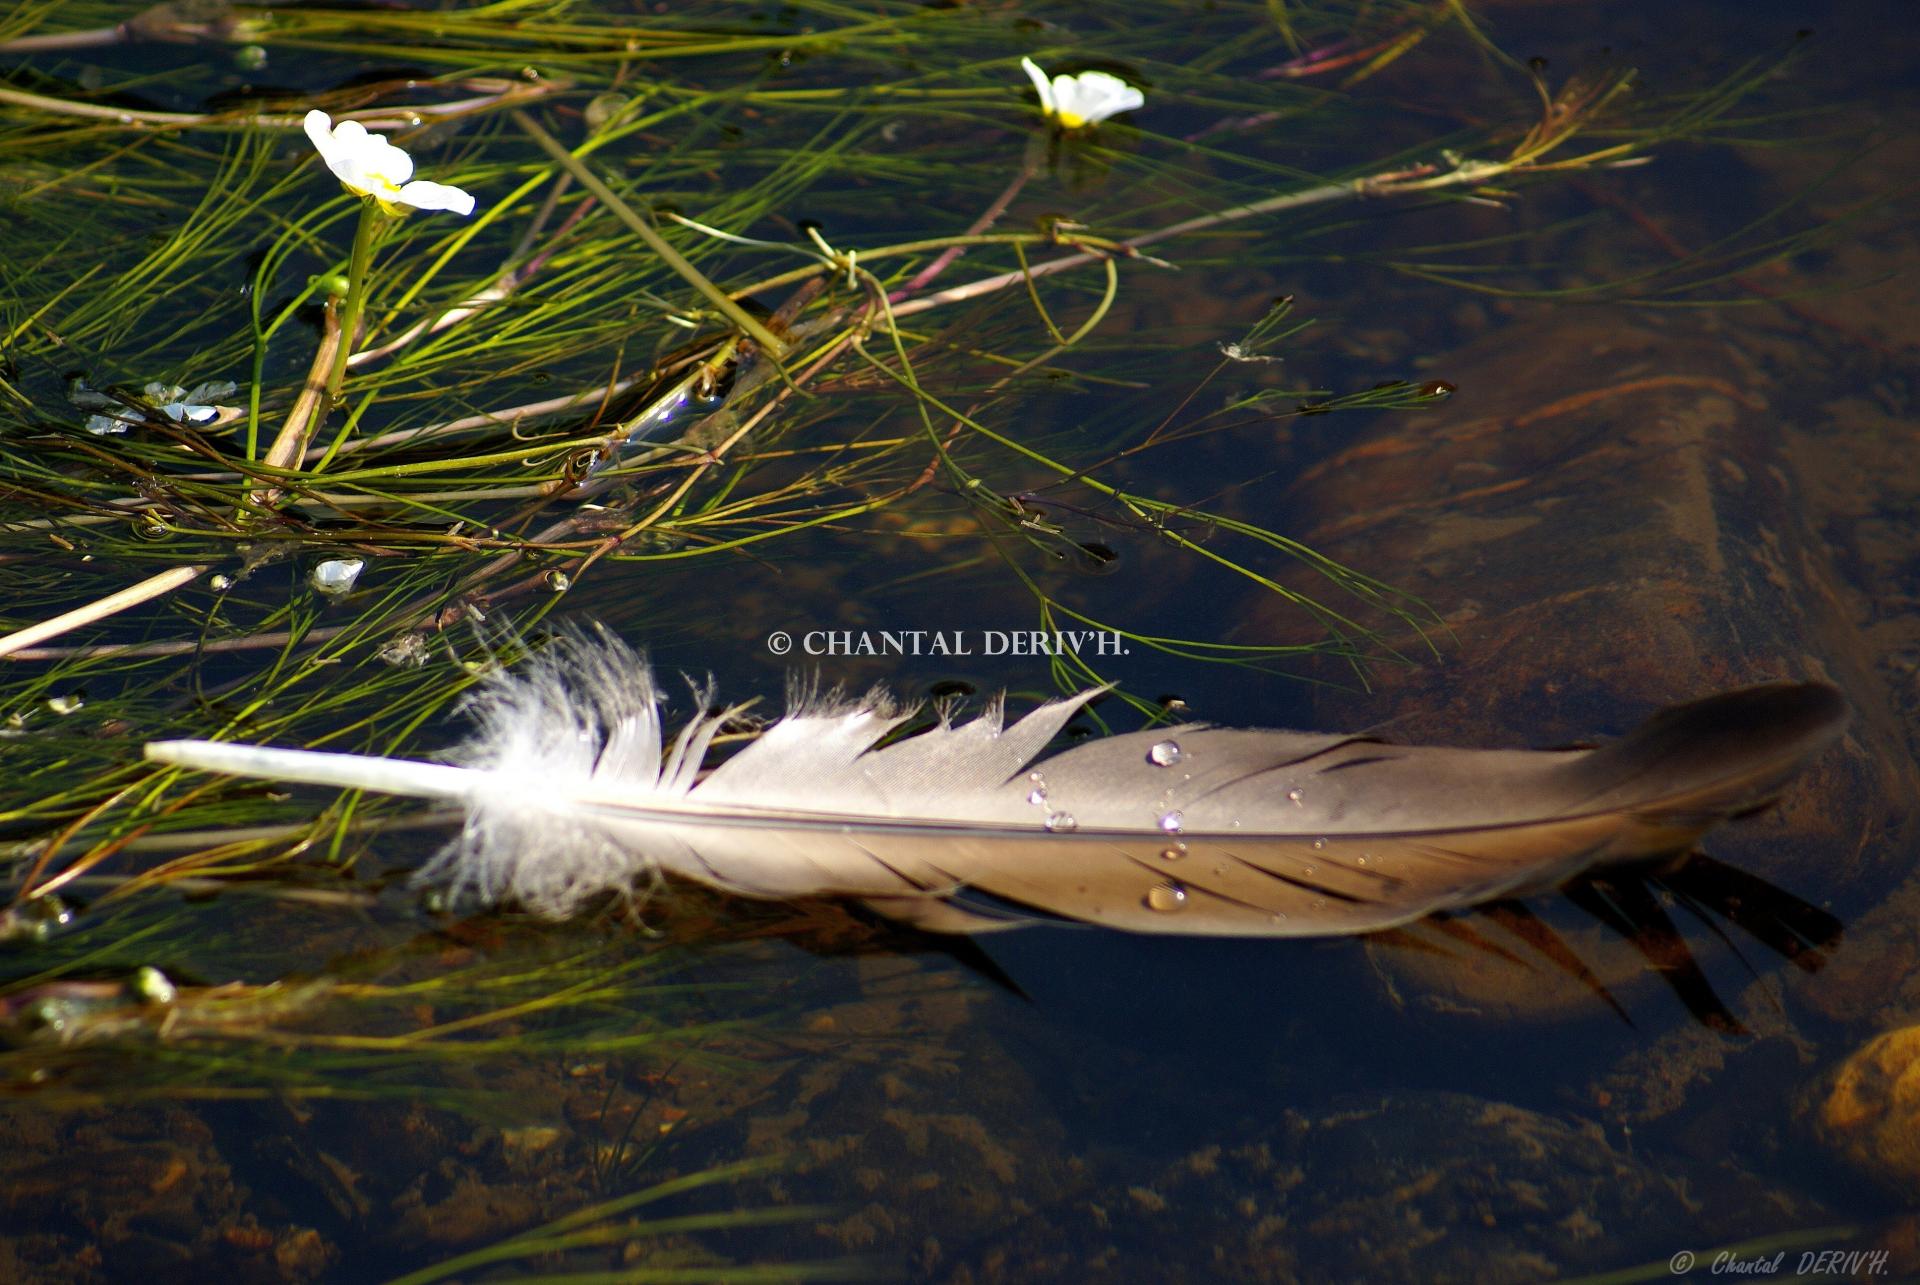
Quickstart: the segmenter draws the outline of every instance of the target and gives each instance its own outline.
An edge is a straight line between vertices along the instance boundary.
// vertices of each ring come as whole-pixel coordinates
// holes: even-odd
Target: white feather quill
[[[1008,726],[997,703],[980,716],[888,740],[912,715],[884,697],[805,696],[742,751],[701,775],[712,739],[737,711],[696,713],[668,742],[648,664],[616,639],[568,636],[519,669],[490,679],[467,705],[479,728],[444,764],[195,741],[149,743],[149,759],[207,771],[455,801],[465,808],[463,832],[420,873],[459,892],[557,917],[659,871],[757,898],[844,895],[937,931],[982,931],[1054,916],[1145,932],[1296,936],[1376,931],[1441,910],[1552,886],[1592,865],[1682,850],[1716,822],[1762,805],[1845,724],[1840,694],[1821,684],[1771,684],[1665,710],[1623,739],[1593,751],[1492,751],[1398,746],[1363,737],[1191,725],[1103,738],[1046,757],[1046,748],[1096,691],[1045,704]]]

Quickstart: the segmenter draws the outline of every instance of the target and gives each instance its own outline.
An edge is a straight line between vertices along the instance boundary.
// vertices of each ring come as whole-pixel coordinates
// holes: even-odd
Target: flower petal
[[[1052,84],[1041,69],[1029,57],[1023,57],[1020,64],[1034,84],[1044,114],[1050,117],[1056,115],[1057,106]]]
[[[365,130],[355,122],[343,121],[337,128],[332,126],[330,118],[325,112],[316,109],[309,112],[304,119],[304,128],[329,170],[345,185],[358,194],[366,194],[354,139],[348,125]]]
[[[1068,129],[1076,129],[1090,122],[1089,109],[1078,78],[1064,75],[1054,77],[1055,116],[1061,125]]]
[[[339,151],[332,129],[332,123],[329,114],[317,108],[306,113],[302,124],[309,139],[331,168],[334,157]]]
[[[466,216],[471,214],[475,207],[475,197],[458,187],[421,180],[405,183],[397,192],[396,201],[423,210],[446,210]]]
[[[1057,101],[1057,119],[1068,128],[1096,124],[1120,112],[1136,109],[1144,104],[1144,94],[1115,75],[1099,71],[1087,71],[1071,77],[1055,77],[1054,90]]]
[[[1083,81],[1093,80],[1092,86],[1099,100],[1098,115],[1095,119],[1104,119],[1122,112],[1138,109],[1144,105],[1144,93],[1115,76],[1097,72],[1084,74]]]
[[[408,181],[413,176],[414,164],[409,154],[382,136],[368,135],[367,146],[368,166],[390,184],[396,187]]]

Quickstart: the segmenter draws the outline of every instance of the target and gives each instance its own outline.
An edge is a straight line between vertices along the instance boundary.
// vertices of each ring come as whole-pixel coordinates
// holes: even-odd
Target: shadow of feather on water
[[[1838,917],[1757,876],[1697,851],[1663,866],[1616,869],[1576,879],[1560,889],[1566,900],[1608,931],[1631,952],[1596,951],[1588,937],[1585,955],[1539,908],[1514,900],[1492,903],[1461,914],[1439,916],[1373,936],[1368,942],[1392,962],[1425,959],[1431,964],[1399,969],[1376,953],[1376,964],[1394,1002],[1444,1010],[1479,1011],[1474,999],[1503,1000],[1510,1015],[1546,1016],[1566,1001],[1542,1003],[1532,1014],[1518,998],[1546,973],[1568,978],[1630,1026],[1636,1024],[1617,993],[1658,977],[1699,1023],[1733,1037],[1750,1031],[1721,998],[1673,909],[1682,909],[1754,979],[1762,974],[1720,925],[1730,923],[1803,972],[1814,973],[1826,965],[1844,935]],[[1439,986],[1409,1001],[1399,993],[1398,976],[1411,972]]]

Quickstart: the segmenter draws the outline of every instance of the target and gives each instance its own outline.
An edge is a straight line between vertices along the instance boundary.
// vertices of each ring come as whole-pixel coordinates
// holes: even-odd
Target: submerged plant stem
[[[373,244],[382,215],[374,198],[362,198],[362,209],[356,229],[349,269],[348,287],[340,327],[342,338],[333,356],[327,380],[325,406],[330,407],[339,400],[360,319],[364,312],[368,274]]]
[[[338,353],[345,350],[347,346],[334,302],[330,299],[324,315],[324,329],[321,341],[316,349],[307,380],[290,413],[261,463],[271,469],[297,470],[303,461],[312,433],[327,413],[328,402],[325,396],[324,373],[330,370]],[[256,507],[268,507],[279,497],[279,490],[265,489],[250,493],[249,503]]]
[[[1007,186],[969,227],[964,235],[972,238],[987,232],[1013,202],[1038,170],[1040,158],[1035,147],[1030,146],[1019,170]],[[949,247],[899,289],[889,296],[891,302],[899,302],[925,288],[959,257],[965,253],[965,245],[956,244]]]
[[[710,301],[714,307],[756,342],[766,355],[777,362],[790,346],[763,325],[689,262],[582,162],[522,110],[512,111],[512,117],[550,156],[587,189],[649,246],[665,263]]]

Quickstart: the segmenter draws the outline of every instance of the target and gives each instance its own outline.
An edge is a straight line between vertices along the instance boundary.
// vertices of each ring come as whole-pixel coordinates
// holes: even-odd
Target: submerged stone
[[[1854,1166],[1904,1197],[1920,1187],[1920,1026],[1911,1026],[1878,1035],[1847,1058],[1833,1075],[1814,1121],[1817,1134],[1828,1147]]]

